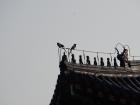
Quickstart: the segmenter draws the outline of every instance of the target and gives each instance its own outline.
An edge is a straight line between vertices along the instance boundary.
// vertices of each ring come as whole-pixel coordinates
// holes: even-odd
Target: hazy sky
[[[97,50],[109,52],[109,51],[113,52],[114,45],[118,42],[130,45],[132,54],[136,55],[140,55],[139,41],[140,29],[140,0],[0,0],[0,66],[0,105],[48,105],[52,97],[56,83],[57,77],[59,73],[58,60],[57,49],[56,42],[62,42],[66,47],[70,47],[74,43],[78,43],[77,48],[82,49],[97,51]]]

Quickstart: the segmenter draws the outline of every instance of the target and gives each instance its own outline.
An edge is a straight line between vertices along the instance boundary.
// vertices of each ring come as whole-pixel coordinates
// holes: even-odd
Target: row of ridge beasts
[[[131,67],[130,62],[128,60],[128,51],[125,47],[125,45],[123,45],[120,43],[118,43],[115,48],[115,49],[117,52],[117,57],[120,62],[120,67],[125,67],[125,66],[127,63],[129,67]],[[72,49],[73,51],[76,47],[76,44],[73,44],[72,48],[71,46],[69,53],[68,51],[68,56],[72,53]],[[58,42],[57,45],[58,47],[64,49],[66,53],[66,51],[65,46],[62,44]],[[117,46],[120,44],[123,48],[123,52],[119,53],[118,48],[117,50]],[[128,46],[128,45],[127,44],[127,46]],[[129,50],[129,52],[130,52],[130,51]]]

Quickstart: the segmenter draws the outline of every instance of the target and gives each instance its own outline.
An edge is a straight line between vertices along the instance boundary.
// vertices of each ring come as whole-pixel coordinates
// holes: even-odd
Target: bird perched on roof
[[[76,44],[72,44],[74,45],[70,48],[70,50],[69,55],[72,51],[73,50],[76,48]]]
[[[64,45],[58,42],[57,45],[58,47],[64,49],[66,52]]]
[[[64,45],[60,43],[57,43],[57,46],[60,48],[64,48]]]
[[[73,50],[76,48],[76,44],[73,44],[73,45],[70,50],[72,51]]]

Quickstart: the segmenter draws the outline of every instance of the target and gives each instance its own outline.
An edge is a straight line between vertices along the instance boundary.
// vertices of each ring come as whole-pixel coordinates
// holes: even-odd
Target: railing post
[[[110,57],[111,63],[112,65],[112,56],[110,52]]]
[[[112,56],[110,52],[110,57],[112,63]]]
[[[133,62],[134,60],[134,55],[133,57]]]
[[[98,64],[96,65],[99,65],[99,58],[98,53],[97,51],[97,56]]]
[[[70,61],[69,54],[70,56],[69,52],[69,48],[67,49],[68,51],[68,62],[70,62]]]
[[[84,49],[83,51],[84,63],[85,65],[85,56]]]

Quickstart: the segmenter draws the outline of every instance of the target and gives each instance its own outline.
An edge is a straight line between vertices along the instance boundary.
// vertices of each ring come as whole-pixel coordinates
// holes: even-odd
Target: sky
[[[81,49],[95,51],[114,52],[114,47],[118,42],[129,45],[131,49],[131,54],[136,55],[140,55],[139,43],[140,27],[140,0],[0,0],[0,66],[0,105],[49,105],[50,102],[53,95],[58,75],[59,75],[59,63],[57,47],[56,43],[59,42],[63,43],[67,47],[71,47],[75,42],[77,45],[77,49]]]

